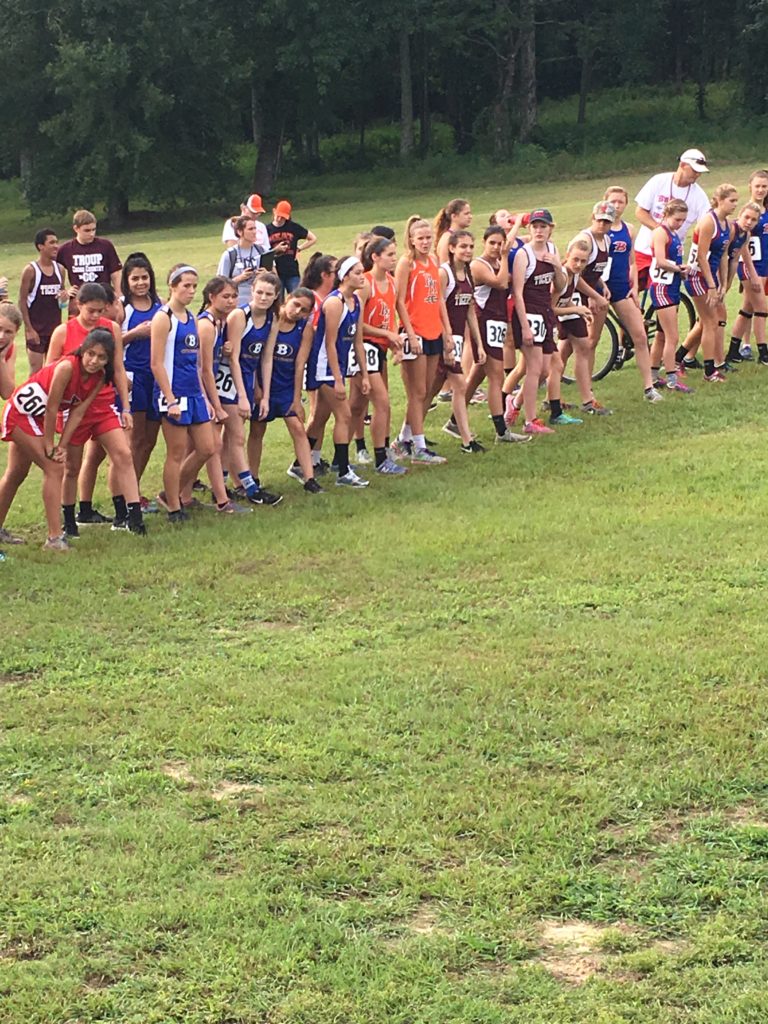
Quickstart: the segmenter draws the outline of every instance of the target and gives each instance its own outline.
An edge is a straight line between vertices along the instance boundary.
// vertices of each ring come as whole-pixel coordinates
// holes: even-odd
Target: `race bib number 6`
[[[762,258],[762,249],[760,236],[750,236],[748,243],[748,249],[753,261],[760,261]]]
[[[491,348],[502,348],[506,339],[507,330],[507,326],[506,322],[494,320],[488,320],[486,323],[486,345]]]
[[[46,408],[48,395],[38,383],[34,382],[28,382],[15,394],[13,399],[14,405],[18,411],[28,416],[37,417],[44,415]]]

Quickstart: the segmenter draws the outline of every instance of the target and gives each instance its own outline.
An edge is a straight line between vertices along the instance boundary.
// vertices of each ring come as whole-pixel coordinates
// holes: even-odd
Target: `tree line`
[[[252,147],[252,186],[268,195],[285,166],[311,174],[327,169],[321,154],[321,140],[341,132],[354,133],[359,167],[371,165],[366,136],[373,125],[397,125],[396,150],[388,158],[408,162],[430,154],[436,124],[448,126],[455,153],[485,152],[503,162],[521,142],[547,143],[538,126],[539,103],[576,94],[576,126],[589,123],[591,94],[610,86],[681,88],[695,84],[698,117],[707,118],[707,88],[725,78],[739,83],[738,117],[768,112],[768,70],[760,49],[768,28],[768,0],[629,0],[622,4],[568,0],[394,0],[384,6],[349,0],[330,5],[321,0],[244,0],[234,8],[201,0],[154,0],[150,6],[122,0],[0,0],[5,30],[4,74],[0,77],[0,102],[6,129],[0,142],[0,175],[20,178],[30,207],[54,211],[103,201],[112,219],[122,220],[137,201],[165,207],[227,198],[238,183],[237,161],[244,147]]]

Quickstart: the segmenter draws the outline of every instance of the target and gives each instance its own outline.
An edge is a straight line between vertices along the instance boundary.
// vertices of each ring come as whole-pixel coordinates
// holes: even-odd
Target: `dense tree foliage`
[[[344,166],[366,166],[372,157],[365,136],[373,124],[398,124],[397,143],[387,158],[409,160],[430,153],[437,124],[446,125],[455,152],[477,151],[508,159],[519,142],[548,143],[537,127],[538,105],[545,99],[578,94],[572,145],[590,116],[590,94],[608,86],[662,86],[677,92],[686,83],[696,84],[698,116],[707,118],[707,85],[727,77],[742,83],[742,109],[756,115],[768,112],[768,72],[759,47],[768,29],[768,0],[628,0],[621,5],[595,0],[587,7],[569,0],[392,0],[386,6],[351,0],[330,7],[322,0],[243,0],[234,10],[199,0],[159,0],[140,6],[125,0],[0,0],[5,32],[4,74],[0,78],[0,95],[6,130],[0,145],[0,168],[6,176],[21,174],[31,205],[60,210],[74,203],[105,202],[113,216],[124,216],[135,199],[160,205],[221,198],[231,183],[235,150],[253,143],[253,184],[268,193],[285,160],[308,171],[323,169],[320,140],[341,131],[355,133],[357,150]]]

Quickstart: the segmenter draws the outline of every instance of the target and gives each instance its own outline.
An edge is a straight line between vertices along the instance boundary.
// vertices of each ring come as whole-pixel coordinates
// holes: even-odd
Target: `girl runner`
[[[664,206],[661,223],[651,234],[652,261],[649,270],[650,296],[659,327],[653,342],[651,353],[652,370],[657,376],[662,360],[666,371],[666,384],[672,390],[691,390],[681,386],[677,376],[675,350],[678,343],[678,310],[681,284],[688,276],[691,268],[682,264],[683,244],[677,232],[684,224],[688,215],[688,207],[684,200],[673,199]]]
[[[324,299],[334,289],[338,260],[333,255],[315,253],[309,259],[300,285],[314,291],[315,303],[312,316],[312,327],[316,329]],[[315,477],[324,475],[330,470],[330,464],[322,458],[322,448],[323,438],[322,434],[317,438],[312,454]],[[313,417],[317,391],[308,392],[310,419]],[[286,472],[293,477],[300,468],[294,462]]]
[[[129,530],[138,534],[145,533],[139,493],[130,444],[125,432],[132,428],[133,420],[130,412],[128,382],[124,366],[122,336],[117,324],[103,315],[107,307],[107,294],[103,285],[88,283],[81,286],[78,293],[78,313],[53,331],[47,361],[52,362],[78,348],[89,331],[98,326],[111,331],[115,342],[114,369],[114,382],[103,387],[72,437],[66,452],[62,500],[65,533],[70,538],[79,536],[78,525],[109,523],[109,519],[92,507],[92,493],[98,467],[106,452],[110,461],[108,480],[115,511],[112,529],[116,531]],[[89,498],[81,497],[79,514],[75,517],[75,503],[79,480],[87,476]],[[96,439],[99,445],[90,445],[87,465],[83,467],[83,445]],[[116,407],[119,395],[121,412]]]
[[[485,229],[483,255],[472,260],[471,271],[474,287],[474,298],[479,331],[487,358],[484,363],[479,363],[476,357],[480,353],[473,350],[473,368],[467,379],[466,390],[471,396],[486,375],[487,377],[487,403],[496,432],[495,443],[528,440],[522,435],[514,434],[507,428],[504,418],[504,401],[501,391],[504,380],[504,366],[503,357],[507,331],[507,304],[509,281],[506,232],[501,225],[492,225]]]
[[[70,547],[62,531],[59,506],[66,447],[103,386],[111,382],[114,368],[114,339],[110,330],[97,328],[87,334],[83,342],[73,353],[45,366],[14,391],[3,413],[0,437],[10,443],[8,464],[0,485],[0,541],[15,544],[23,543],[22,539],[9,533],[3,525],[16,493],[27,476],[33,462],[43,470],[43,499],[48,527],[48,538],[43,546],[48,550],[65,551]],[[69,413],[58,446],[54,439],[58,413],[65,410]],[[0,319],[6,316],[0,307]]]
[[[314,296],[311,290],[299,287],[289,295],[275,319],[262,356],[262,397],[253,415],[248,444],[249,468],[256,479],[259,475],[264,436],[268,423],[277,418],[282,418],[293,441],[295,453],[304,479],[304,490],[311,494],[322,493],[322,489],[314,478],[310,447],[304,425],[304,414],[301,398],[305,366],[312,345],[313,331],[311,316],[314,304]]]
[[[20,310],[13,304],[9,302],[0,302],[0,399],[8,399],[15,388],[15,338],[21,326],[22,320]]]
[[[679,362],[692,357],[700,343],[704,361],[704,380],[709,383],[721,383],[725,381],[725,374],[731,369],[724,361],[724,331],[727,316],[724,301],[727,267],[720,275],[720,267],[730,242],[731,228],[728,218],[738,203],[738,192],[732,184],[722,184],[716,189],[712,199],[712,208],[698,221],[688,259],[691,271],[686,280],[686,286],[698,315],[698,321],[677,353]]]
[[[356,433],[362,434],[363,417],[366,406],[370,400],[373,406],[371,432],[374,448],[375,469],[379,474],[402,476],[408,471],[391,459],[389,452],[391,409],[388,388],[387,350],[393,349],[396,360],[401,350],[400,336],[397,331],[397,318],[410,331],[410,322],[403,302],[397,292],[392,274],[397,261],[395,242],[383,237],[373,237],[366,247],[362,259],[365,281],[361,294],[363,310],[363,341],[370,387],[369,397],[362,396],[361,375],[356,364],[351,379],[350,401]]]
[[[590,415],[609,415],[613,412],[596,401],[592,387],[592,375],[594,371],[595,351],[601,335],[612,296],[603,279],[610,274],[610,264],[608,232],[617,218],[616,211],[612,204],[600,202],[593,207],[590,227],[580,233],[591,245],[590,257],[582,273],[579,288],[581,294],[587,296],[593,316],[586,344],[577,348],[575,352],[576,367],[575,372],[582,399],[581,411]]]
[[[749,245],[749,253],[753,262],[755,274],[750,280],[745,282],[743,264],[739,266],[739,275],[743,288],[743,302],[733,327],[727,359],[728,363],[741,362],[745,358],[744,351],[751,359],[751,351],[744,342],[751,324],[754,328],[755,339],[758,347],[759,361],[762,365],[768,365],[768,345],[766,341],[766,319],[768,315],[768,304],[765,293],[765,285],[768,278],[768,170],[757,170],[751,174],[749,179],[750,201],[756,203],[761,212],[758,222],[752,230]]]
[[[456,198],[447,203],[439,212],[435,218],[433,226],[433,236],[435,240],[435,252],[439,263],[443,265],[448,259],[449,238],[453,232],[469,229],[472,221],[472,213],[470,204],[466,199]]]
[[[443,428],[444,432],[461,440],[461,451],[468,454],[481,453],[486,449],[472,435],[469,425],[467,406],[467,385],[462,368],[462,357],[465,343],[472,336],[478,360],[481,365],[485,363],[486,353],[478,322],[474,300],[475,286],[470,267],[474,250],[474,237],[468,229],[457,229],[450,232],[447,248],[448,258],[440,267],[441,288],[451,329],[454,346],[453,361],[442,360],[438,376],[445,380],[450,378],[453,414]]]
[[[578,289],[581,274],[588,263],[591,253],[591,244],[582,236],[578,236],[569,243],[563,267],[566,282],[561,290],[553,290],[553,298],[558,320],[558,327],[560,363],[559,374],[556,367],[553,380],[550,374],[548,386],[548,396],[550,408],[550,424],[555,425],[581,424],[584,420],[571,416],[563,410],[560,393],[562,368],[569,355],[586,341],[593,314],[582,301]]]
[[[155,413],[152,400],[154,383],[150,367],[151,356],[150,334],[151,320],[162,304],[157,293],[154,270],[145,253],[137,252],[129,255],[123,268],[121,285],[124,314],[122,323],[125,369],[131,384],[130,398],[133,427],[131,434],[131,445],[136,475],[139,483],[156,443],[160,425]],[[145,512],[150,508],[148,500],[142,497],[142,507]]]
[[[615,218],[608,231],[609,251],[609,271],[606,284],[611,297],[611,303],[616,311],[622,326],[632,340],[637,365],[643,382],[644,398],[651,403],[657,402],[661,396],[653,386],[650,354],[643,316],[639,304],[637,273],[633,247],[634,231],[622,218],[628,202],[628,192],[620,186],[611,186],[605,191],[604,202],[615,210]]]
[[[525,434],[547,434],[554,432],[536,416],[537,391],[544,364],[544,357],[558,351],[554,340],[555,316],[552,306],[552,292],[561,293],[565,284],[565,275],[555,246],[548,238],[555,223],[549,210],[543,208],[532,211],[529,220],[531,241],[516,252],[513,268],[513,285],[514,311],[513,328],[516,346],[523,349],[526,363],[526,372],[522,390],[522,399],[525,412]]]
[[[759,280],[750,251],[749,241],[753,237],[752,232],[758,225],[763,209],[756,203],[749,201],[742,208],[738,216],[732,225],[731,238],[728,248],[727,280],[725,286],[726,294],[730,288],[739,269],[743,275],[743,279],[749,287],[760,287]]]
[[[405,235],[405,253],[396,264],[395,279],[397,293],[404,296],[404,303],[412,328],[403,349],[401,368],[407,398],[406,419],[393,451],[400,456],[410,456],[412,463],[427,465],[443,464],[446,460],[427,448],[424,432],[424,419],[435,379],[441,354],[451,362],[453,357],[453,344],[450,326],[441,292],[438,263],[431,253],[432,231],[428,222],[416,214],[407,220]]]
[[[361,303],[358,294],[365,284],[362,265],[356,256],[350,256],[340,261],[337,272],[337,285],[323,303],[307,366],[307,390],[317,392],[315,409],[306,431],[311,449],[331,414],[334,418],[334,432],[335,464],[337,468],[337,486],[366,487],[369,482],[356,475],[349,465],[349,445],[351,426],[351,413],[346,391],[345,381],[348,371],[350,349],[354,348],[362,379],[360,386],[363,395],[368,396],[370,385],[365,359],[362,337]]]
[[[229,389],[230,374],[228,366],[222,364],[222,353],[226,337],[226,321],[237,302],[237,288],[231,280],[217,276],[208,281],[203,290],[203,306],[197,318],[197,327],[200,344],[200,363],[203,388],[213,411],[216,452],[208,462],[206,468],[218,513],[227,514],[250,511],[234,504],[228,497],[221,462],[222,442],[222,425],[227,421],[227,413],[222,405],[219,388],[226,393]],[[187,507],[194,504],[191,483],[182,494],[182,506]]]
[[[193,301],[198,281],[197,271],[187,264],[176,264],[169,273],[170,300],[154,316],[151,327],[151,368],[155,379],[154,404],[157,413],[162,416],[161,426],[167,449],[163,473],[164,490],[158,497],[158,502],[167,509],[169,522],[180,523],[189,517],[180,504],[182,491],[194,482],[200,469],[216,452],[212,422],[212,411],[203,391],[200,374],[199,343],[196,320],[187,308]],[[192,442],[193,450],[188,454],[188,440]]]
[[[221,397],[227,416],[225,427],[225,456],[232,479],[237,474],[238,483],[249,503],[260,505],[277,505],[283,497],[264,490],[252,476],[245,453],[245,422],[251,419],[261,397],[261,389],[259,377],[263,348],[269,336],[278,305],[281,285],[277,274],[261,270],[254,279],[251,302],[234,310],[227,317],[227,341],[231,348],[228,358],[228,365],[235,391],[235,397]]]

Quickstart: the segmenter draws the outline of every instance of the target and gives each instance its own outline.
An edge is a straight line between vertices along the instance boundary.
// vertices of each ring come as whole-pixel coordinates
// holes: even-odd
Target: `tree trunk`
[[[262,195],[268,194],[272,191],[278,172],[282,150],[283,132],[283,125],[273,125],[268,129],[263,126],[261,140],[253,173],[253,187],[255,191]]]
[[[493,105],[493,152],[494,158],[502,160],[510,157],[512,146],[511,131],[509,111],[517,65],[517,58],[518,48],[510,37],[507,44],[507,55],[499,70],[499,82],[496,100]]]
[[[523,0],[521,13],[524,21],[521,38],[520,89],[519,114],[519,137],[521,142],[528,142],[537,121],[536,43],[534,9],[534,0]]]
[[[27,149],[22,149],[19,154],[19,165],[22,190],[22,195],[26,198],[28,195],[31,179],[33,167],[33,160],[31,152]]]
[[[254,83],[251,84],[251,119],[252,141],[254,146],[258,149],[261,139],[262,118],[260,98]]]
[[[422,58],[422,91],[420,109],[420,125],[419,146],[420,154],[423,158],[428,154],[431,141],[431,115],[429,99],[429,75],[428,71],[429,61],[428,43],[426,33],[422,32],[423,41]]]
[[[129,195],[119,186],[115,186],[107,200],[106,207],[106,217],[112,227],[117,227],[125,225],[129,218]]]
[[[577,118],[577,125],[581,126],[586,123],[586,109],[591,76],[592,58],[592,54],[591,50],[587,48],[581,58],[581,65],[579,95]]]
[[[361,105],[358,141],[358,154],[362,161],[365,157],[365,140],[366,122],[363,105],[362,107]]]
[[[400,155],[402,159],[407,159],[412,155],[414,147],[412,75],[411,65],[410,42],[409,37],[406,31],[400,31],[400,84],[401,118]]]

